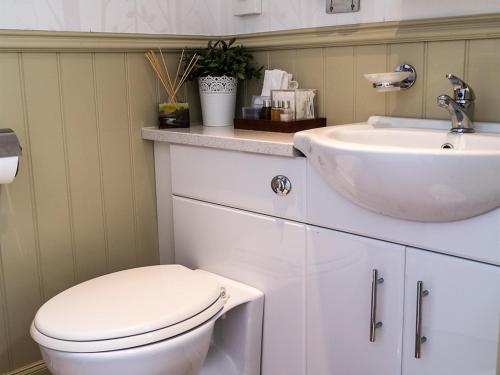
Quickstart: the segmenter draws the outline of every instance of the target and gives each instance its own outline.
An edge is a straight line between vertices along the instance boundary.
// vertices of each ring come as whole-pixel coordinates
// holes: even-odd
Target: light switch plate
[[[262,0],[233,0],[233,13],[235,16],[258,15],[262,13]]]
[[[360,0],[326,0],[326,12],[329,14],[341,13],[345,13],[358,12],[360,9]]]

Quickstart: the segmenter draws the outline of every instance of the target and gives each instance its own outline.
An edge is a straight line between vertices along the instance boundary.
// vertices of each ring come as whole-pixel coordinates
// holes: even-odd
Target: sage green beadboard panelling
[[[115,270],[158,263],[158,254],[153,153],[151,143],[141,140],[140,128],[156,123],[157,105],[160,96],[157,83],[141,53],[96,53],[86,52],[0,53],[0,127],[10,127],[15,130],[23,147],[20,172],[14,183],[0,188],[0,373],[15,370],[41,359],[38,348],[29,336],[29,327],[39,305],[58,292],[77,283]]]
[[[65,138],[65,130],[63,122],[58,59],[59,55],[52,53],[27,53],[22,56],[24,72],[24,87],[26,94],[26,113],[29,126],[29,137],[33,172],[35,201],[39,240],[41,269],[43,276],[43,298],[47,299],[74,284],[76,280],[75,247],[71,216],[69,179]]]
[[[132,153],[130,142],[130,122],[127,69],[126,62],[126,54],[120,53],[103,53],[95,55],[95,62],[97,89],[97,102],[99,127],[100,149],[102,160],[103,189],[105,206],[105,224],[107,232],[109,271],[117,271],[133,267],[137,261],[137,226],[134,217],[135,195],[133,189]]]
[[[489,40],[472,40],[468,42],[468,49],[466,57],[466,78],[475,92],[477,97],[475,109],[475,116],[476,120],[485,121],[500,121],[500,106],[499,93],[500,83],[500,39],[491,39]]]
[[[282,69],[292,73],[299,81],[301,87],[320,89],[320,114],[325,115],[330,125],[364,121],[371,115],[387,115],[404,117],[448,119],[448,114],[436,105],[436,97],[441,94],[452,94],[451,86],[445,75],[450,72],[464,78],[473,88],[477,94],[475,120],[500,122],[500,107],[496,103],[497,99],[496,90],[500,85],[500,39],[491,39],[415,42],[391,44],[373,44],[344,47],[304,48],[293,50],[278,50],[258,51],[259,61],[269,61],[270,69]],[[369,73],[391,71],[400,63],[411,63],[417,70],[417,80],[414,86],[409,90],[391,93],[377,93],[363,75]],[[258,92],[258,86],[254,83],[246,83],[246,106],[250,103],[251,95]]]
[[[130,112],[129,131],[132,159],[132,175],[134,198],[134,216],[136,231],[137,264],[142,266],[159,263],[158,244],[158,232],[156,222],[156,203],[153,146],[152,142],[144,142],[141,138],[141,127],[153,125],[157,120],[157,99],[156,82],[150,68],[142,54],[131,53],[127,55],[127,75],[129,103],[128,107]],[[172,58],[172,64],[176,63]]]
[[[1,302],[0,309],[0,373],[5,373],[9,368],[9,363],[11,363],[10,356],[11,355],[9,342],[7,341],[9,336],[8,330],[8,326],[9,322],[7,318],[8,313],[7,308],[5,294],[6,290],[3,272],[3,266],[0,261],[0,304]]]
[[[190,121],[193,123],[201,123],[202,119],[200,99],[198,89],[198,84],[196,80],[194,80],[186,83],[186,100],[188,101],[190,109]]]
[[[355,74],[354,59],[354,47],[338,47],[334,48],[329,48],[325,49],[325,87],[324,92],[325,114],[329,121],[329,125],[334,125],[350,123],[354,121]]]
[[[445,94],[452,95],[452,89],[448,80],[445,76],[449,73],[453,73],[458,76],[464,78],[466,41],[450,41],[448,42],[429,42],[427,49],[426,75],[425,80],[426,94],[424,100],[424,112],[423,117],[446,119],[449,118],[448,112],[436,105],[436,99],[438,95]]]
[[[423,109],[424,88],[426,69],[424,69],[425,49],[427,44],[423,43],[406,43],[404,44],[396,44],[390,45],[389,50],[388,71],[392,71],[397,65],[405,63],[410,63],[416,68],[418,76],[417,80],[410,90],[395,92],[388,94],[388,114],[392,116],[422,117]]]
[[[250,103],[253,95],[261,95],[262,91],[262,87],[264,76],[264,70],[269,68],[269,53],[260,51],[253,53],[254,61],[257,66],[264,66],[262,73],[261,79],[254,79],[245,81],[246,87],[246,102]]]
[[[42,293],[36,204],[33,186],[33,171],[31,167],[31,154],[25,106],[25,99],[22,72],[20,68],[21,56],[16,53],[0,54],[0,88],[0,123],[0,127],[11,127],[16,133],[24,150],[18,176],[12,184],[0,187],[0,231],[1,271],[2,276],[0,290],[4,297],[0,305],[0,369],[4,371],[22,366],[39,358],[38,350],[28,335],[28,330],[34,313],[42,301]]]
[[[318,89],[318,107],[320,116],[324,116],[325,111],[324,108],[324,84],[325,80],[324,57],[324,49],[318,48],[314,49],[309,49],[301,51],[297,53],[295,66],[296,72],[294,79],[298,80],[302,88],[311,88]]]
[[[355,67],[356,71],[354,87],[355,91],[355,122],[366,121],[370,115],[382,115],[386,114],[386,99],[387,95],[379,93],[372,89],[371,84],[362,76],[366,73],[382,72],[387,71],[388,49],[386,45],[371,45],[367,46],[360,46],[355,48]]]
[[[271,50],[269,53],[269,59],[268,57],[269,65],[269,69],[281,69],[293,74],[294,78],[297,75],[296,64],[298,50]]]
[[[76,276],[78,282],[106,273],[106,256],[107,252],[104,221],[103,196],[101,179],[102,173],[99,160],[100,156],[95,95],[93,64],[92,53],[66,53],[60,55],[62,100],[65,129],[65,141],[67,152],[67,166],[71,196],[71,216],[73,232],[73,240],[75,248]]]

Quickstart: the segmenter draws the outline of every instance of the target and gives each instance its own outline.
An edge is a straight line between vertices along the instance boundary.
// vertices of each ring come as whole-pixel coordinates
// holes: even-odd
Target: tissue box
[[[272,90],[271,92],[272,100],[289,101],[290,103],[290,107],[294,112],[296,120],[313,119],[318,118],[318,89],[296,89],[294,90]]]

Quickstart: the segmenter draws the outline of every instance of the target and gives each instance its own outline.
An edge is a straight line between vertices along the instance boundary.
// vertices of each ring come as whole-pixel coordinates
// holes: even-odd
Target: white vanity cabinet
[[[402,246],[316,227],[307,226],[307,271],[306,275],[307,315],[307,375],[364,375],[368,374],[381,375],[396,375],[401,373],[404,284],[404,264],[405,248]],[[375,334],[370,342],[370,328],[372,317],[376,318],[372,324],[382,323],[381,327],[375,329]]]
[[[258,288],[265,293],[262,375],[494,375],[500,372],[500,292],[499,239],[497,231],[499,210],[465,222],[441,223],[421,223],[398,220],[375,214],[352,204],[326,185],[305,159],[177,145],[166,148],[155,144],[159,229],[162,259],[171,259],[170,240],[175,237],[175,261],[192,268],[201,268]],[[284,175],[291,181],[291,189],[280,195],[270,182]],[[416,355],[417,327],[421,337],[420,354]],[[433,252],[406,246],[426,248]]]
[[[500,370],[499,336],[500,332],[500,267],[416,249],[408,248],[406,257],[405,326],[403,357],[403,375],[496,375]],[[417,298],[421,300],[421,336],[427,338],[421,345],[420,359],[415,358],[416,324]],[[421,299],[417,293],[417,284],[420,280],[422,284]]]

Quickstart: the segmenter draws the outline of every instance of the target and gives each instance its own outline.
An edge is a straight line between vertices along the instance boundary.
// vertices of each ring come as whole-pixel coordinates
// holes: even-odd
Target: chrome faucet
[[[453,87],[454,93],[454,99],[447,95],[440,95],[437,99],[437,105],[447,110],[450,114],[452,123],[451,132],[458,133],[469,133],[474,132],[473,123],[474,103],[475,95],[472,89],[461,79],[451,74],[447,74],[446,76],[450,81]]]

